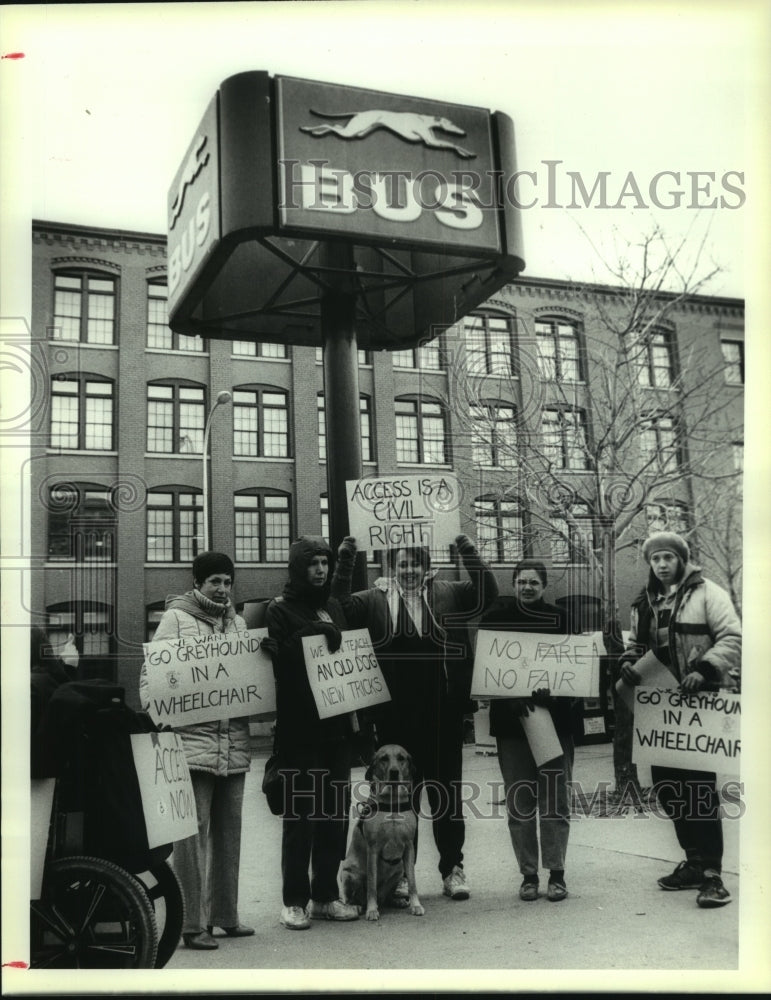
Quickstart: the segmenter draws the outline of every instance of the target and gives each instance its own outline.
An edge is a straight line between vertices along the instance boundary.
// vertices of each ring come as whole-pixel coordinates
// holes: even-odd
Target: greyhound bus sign
[[[524,268],[519,209],[502,196],[502,179],[516,173],[513,124],[507,115],[473,107],[251,71],[225,79],[213,98],[183,158],[168,193],[168,266],[169,324],[175,332],[234,340],[251,339],[319,347],[322,342],[320,305],[330,268],[328,251],[346,247],[356,273],[356,334],[360,348],[399,350],[431,338],[481,304]]]
[[[280,217],[282,226],[345,235],[365,235],[387,241],[423,242],[499,252],[500,241],[495,213],[483,210],[495,205],[495,184],[490,117],[485,110],[290,78],[277,79],[279,125]]]

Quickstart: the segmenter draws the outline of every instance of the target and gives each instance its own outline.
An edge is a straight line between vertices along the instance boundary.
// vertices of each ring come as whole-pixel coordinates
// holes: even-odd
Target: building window
[[[374,451],[370,399],[362,394],[359,405],[360,417],[360,432],[362,461],[367,462],[374,461]],[[317,396],[317,418],[319,457],[320,461],[326,461],[327,456],[326,439],[325,407],[324,394],[320,392]]]
[[[673,417],[664,414],[650,417],[643,421],[639,429],[639,435],[641,458],[645,464],[655,464],[672,467],[680,465],[680,453],[677,429]]]
[[[291,535],[290,512],[290,500],[289,495],[254,489],[234,494],[235,516],[235,562],[284,563],[287,561]]]
[[[743,341],[721,340],[721,348],[724,364],[724,375],[726,384],[733,385],[744,385],[744,346]]]
[[[98,376],[82,373],[70,373],[54,376],[51,385],[51,419],[50,444],[51,448],[84,450],[111,451],[114,447],[113,417],[114,413],[113,383]]]
[[[497,499],[485,496],[474,499],[474,513],[480,554],[485,561],[492,563],[515,563],[524,557],[525,549],[524,538],[525,522],[523,509],[518,499]]]
[[[660,500],[647,504],[646,513],[649,534],[662,531],[673,532],[683,536],[687,535],[690,530],[690,521],[686,505],[680,502],[674,502],[666,500]]]
[[[595,537],[594,520],[587,504],[575,503],[571,506],[569,518],[564,512],[554,512],[550,515],[551,533],[550,537],[552,560],[554,564],[563,565],[567,564],[584,565],[589,564],[591,553],[598,548]]]
[[[116,283],[114,278],[85,271],[81,272],[57,273],[54,277],[54,314],[52,336],[53,340],[77,341],[90,344],[111,345],[115,343],[115,313]]]
[[[544,454],[550,465],[561,470],[585,470],[589,468],[589,458],[587,452],[585,415],[583,411],[564,408],[556,409],[547,408],[542,411],[541,425]]]
[[[147,414],[147,451],[153,453],[202,454],[205,419],[205,391],[203,387],[179,381],[171,383],[148,383]]]
[[[517,443],[516,414],[513,406],[496,402],[486,402],[469,407],[472,421],[472,459],[475,465],[508,468],[515,468],[517,460]]]
[[[272,343],[252,341],[241,341],[237,340],[232,342],[232,346],[231,350],[233,355],[247,357],[277,359],[288,359],[288,351],[286,345],[278,343]]]
[[[290,458],[289,439],[289,418],[287,393],[272,387],[253,386],[234,389],[233,395],[234,455],[240,457]]]
[[[368,350],[363,350],[359,349],[357,352],[357,360],[359,366],[372,365],[372,352]],[[317,347],[315,350],[315,361],[319,364],[323,362],[323,348]]]
[[[396,455],[398,463],[411,464],[448,464],[448,455],[444,409],[441,404],[432,400],[421,397],[417,398],[399,398],[395,400],[396,423]]]
[[[147,347],[171,351],[185,351],[201,353],[205,350],[204,338],[174,333],[168,326],[167,291],[167,284],[162,281],[153,281],[148,283],[147,314]]]
[[[539,372],[544,380],[560,382],[579,382],[582,378],[578,327],[575,323],[561,319],[544,319],[535,322]]]
[[[69,601],[49,606],[46,610],[47,614],[47,632],[50,644],[55,648],[60,648],[65,644],[69,635],[73,634],[80,657],[80,667],[84,666],[83,659],[87,657],[109,656],[113,651],[115,631],[114,612],[112,606],[94,601]]]
[[[175,563],[191,561],[203,548],[203,503],[200,491],[179,487],[167,487],[147,491],[147,524],[146,561],[151,563],[168,562]]]
[[[657,388],[670,388],[674,380],[674,365],[673,336],[668,332],[655,330],[645,335],[629,335],[633,338],[630,347],[632,360],[637,370],[638,383],[643,386]]]
[[[464,328],[467,368],[470,374],[475,375],[487,374],[510,375],[514,374],[514,320],[510,317],[485,313],[466,317],[463,322]]]
[[[117,517],[110,490],[97,484],[68,482],[53,486],[50,490],[47,503],[48,517],[48,559],[53,561],[96,562],[114,562],[116,558],[116,541]]]
[[[397,351],[392,352],[392,363],[394,367],[427,370],[443,370],[443,366],[440,338],[435,339],[412,349]]]

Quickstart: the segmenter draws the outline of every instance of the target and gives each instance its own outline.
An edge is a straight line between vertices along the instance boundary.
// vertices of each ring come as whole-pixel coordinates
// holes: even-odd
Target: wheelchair
[[[129,738],[131,733],[158,731],[149,717],[125,707],[123,689],[111,683],[94,680],[63,684],[52,696],[41,728],[43,749],[38,762],[33,754],[33,795],[42,791],[41,778],[55,781],[39,898],[30,900],[30,969],[78,968],[82,969],[161,968],[169,961],[179,942],[184,921],[184,897],[177,877],[167,860],[173,844],[149,849]]]

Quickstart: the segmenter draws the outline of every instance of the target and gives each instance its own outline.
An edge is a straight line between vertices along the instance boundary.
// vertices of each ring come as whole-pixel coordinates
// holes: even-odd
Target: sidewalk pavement
[[[657,877],[669,873],[682,858],[670,820],[629,809],[615,816],[573,816],[566,873],[569,896],[564,902],[523,902],[517,897],[520,882],[505,820],[497,758],[476,752],[472,744],[464,748],[464,782],[479,785],[479,797],[465,806],[467,821],[464,865],[472,891],[470,900],[455,903],[443,895],[429,821],[422,818],[416,874],[425,916],[417,918],[402,910],[384,910],[378,923],[361,920],[344,924],[315,922],[308,932],[289,931],[278,924],[281,905],[280,850],[281,820],[269,814],[260,786],[267,750],[257,750],[246,782],[240,881],[240,919],[256,928],[254,938],[222,939],[218,952],[197,952],[180,945],[166,969],[355,970],[603,970],[603,974],[631,970],[737,970],[739,958],[739,822],[734,818],[724,818],[724,881],[734,897],[730,905],[712,910],[699,909],[694,891],[664,892],[656,884]],[[610,744],[577,747],[573,779],[589,794],[601,782],[613,788],[612,750]],[[505,989],[521,989],[522,976],[504,974]],[[354,768],[353,781],[363,781],[364,768]],[[375,979],[364,990],[389,982]],[[729,815],[735,818],[740,809],[734,804]],[[683,989],[684,977],[674,979]],[[542,891],[548,875],[542,872]]]

